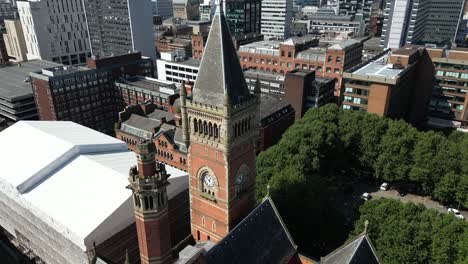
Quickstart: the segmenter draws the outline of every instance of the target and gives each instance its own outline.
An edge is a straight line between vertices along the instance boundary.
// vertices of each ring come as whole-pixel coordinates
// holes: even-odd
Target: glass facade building
[[[261,0],[225,0],[224,3],[225,15],[232,35],[240,35],[250,33],[260,33],[261,27]]]

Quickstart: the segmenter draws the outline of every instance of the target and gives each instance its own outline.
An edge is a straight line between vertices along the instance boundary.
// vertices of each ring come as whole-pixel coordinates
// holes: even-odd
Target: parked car
[[[406,196],[407,195],[407,191],[403,189],[399,189],[401,190],[398,190],[398,194],[402,197]]]
[[[381,184],[380,189],[380,190],[387,191],[389,188],[389,184],[385,182]]]
[[[465,219],[463,215],[460,212],[460,211],[454,208],[448,208],[448,212],[454,215],[456,218],[464,220],[462,219]]]
[[[361,199],[365,200],[366,201],[372,198],[372,197],[369,193],[365,192],[367,193],[363,193],[361,197]]]

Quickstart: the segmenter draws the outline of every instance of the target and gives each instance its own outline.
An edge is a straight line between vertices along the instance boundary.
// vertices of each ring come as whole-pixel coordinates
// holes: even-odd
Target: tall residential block
[[[454,41],[462,12],[463,8],[463,0],[386,0],[384,7],[384,21],[381,39],[381,46],[387,48],[399,48],[407,44],[424,44],[428,43],[438,45],[449,45]]]
[[[27,55],[26,57],[27,49],[25,39],[23,32],[22,27],[20,20],[4,20],[6,30],[6,34],[3,34],[3,40],[4,40],[8,56],[17,62],[21,62],[27,60]]]
[[[17,4],[21,22],[26,42],[28,60],[38,59],[51,61],[69,65],[87,62],[86,59],[90,54],[90,49],[88,37],[88,33],[82,0],[69,0],[59,1],[45,0],[31,1],[18,1]]]
[[[433,81],[434,69],[430,57],[427,52],[423,47],[413,46],[408,46],[392,51],[388,50],[376,57],[345,72],[342,77],[345,79],[342,107],[345,109],[365,111],[369,113],[373,113],[383,117],[387,117],[399,119],[403,119],[416,126],[424,126],[427,116],[427,111],[433,86]]]
[[[342,0],[339,4],[339,14],[342,15],[351,15],[355,16],[355,15],[359,14],[363,17],[365,28],[365,32],[369,34],[370,26],[370,16],[371,18],[373,0]]]
[[[173,10],[172,1],[170,0],[151,0],[152,6],[153,16],[160,16],[162,20],[164,20],[169,18],[173,16]]]
[[[200,1],[198,0],[174,0],[173,3],[173,16],[176,18],[187,20],[198,20],[200,16],[200,11],[199,9],[200,5]]]
[[[224,0],[225,15],[232,35],[242,35],[250,33],[261,33],[261,8],[262,0]]]
[[[435,81],[428,113],[430,117],[429,124],[437,126],[462,127],[468,127],[468,49],[454,48],[450,50],[440,49],[428,49],[435,67]]]
[[[261,5],[261,34],[265,36],[265,39],[285,39],[289,37],[291,33],[292,15],[293,4],[292,1],[286,0],[262,0]]]
[[[154,46],[154,38],[152,14],[152,6],[150,0],[140,0],[136,1],[130,0],[84,0],[85,9],[89,32],[89,40],[91,44],[91,50],[93,55],[100,56],[120,55],[135,51],[140,52],[144,56],[156,59],[156,50]]]

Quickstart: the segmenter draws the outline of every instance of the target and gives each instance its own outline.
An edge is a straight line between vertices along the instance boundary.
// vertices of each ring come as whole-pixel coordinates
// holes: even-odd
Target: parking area
[[[425,207],[430,209],[434,209],[442,213],[448,213],[448,208],[442,205],[437,202],[430,199],[430,197],[426,197],[410,194],[405,195],[407,196],[400,196],[396,190],[391,189],[386,191],[379,190],[375,191],[369,191],[373,199],[380,198],[388,198],[395,199],[399,200],[403,202],[411,202],[424,205]],[[465,221],[468,221],[468,211],[464,211],[460,210],[460,213],[465,217]],[[375,187],[371,189],[375,190]]]

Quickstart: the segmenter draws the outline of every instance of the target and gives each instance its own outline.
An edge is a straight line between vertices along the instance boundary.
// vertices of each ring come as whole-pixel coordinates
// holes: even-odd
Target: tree
[[[403,181],[407,180],[412,164],[412,153],[414,144],[416,139],[417,131],[401,120],[395,122],[389,122],[387,131],[383,136],[379,148],[379,156],[374,164],[375,174],[376,177],[387,181]]]
[[[458,181],[459,183],[458,175],[452,172],[450,172],[442,177],[441,179],[437,184],[434,190],[434,197],[441,201],[441,202],[446,204],[456,200]]]
[[[377,252],[381,258],[383,263],[466,263],[467,257],[466,237],[468,234],[468,223],[462,220],[457,219],[451,215],[445,214],[441,214],[433,210],[429,210],[420,205],[416,205],[412,203],[403,203],[396,200],[388,199],[370,200],[359,208],[360,216],[355,225],[355,230],[351,233],[350,238],[362,232],[365,220],[369,221],[368,233],[375,245]]]

